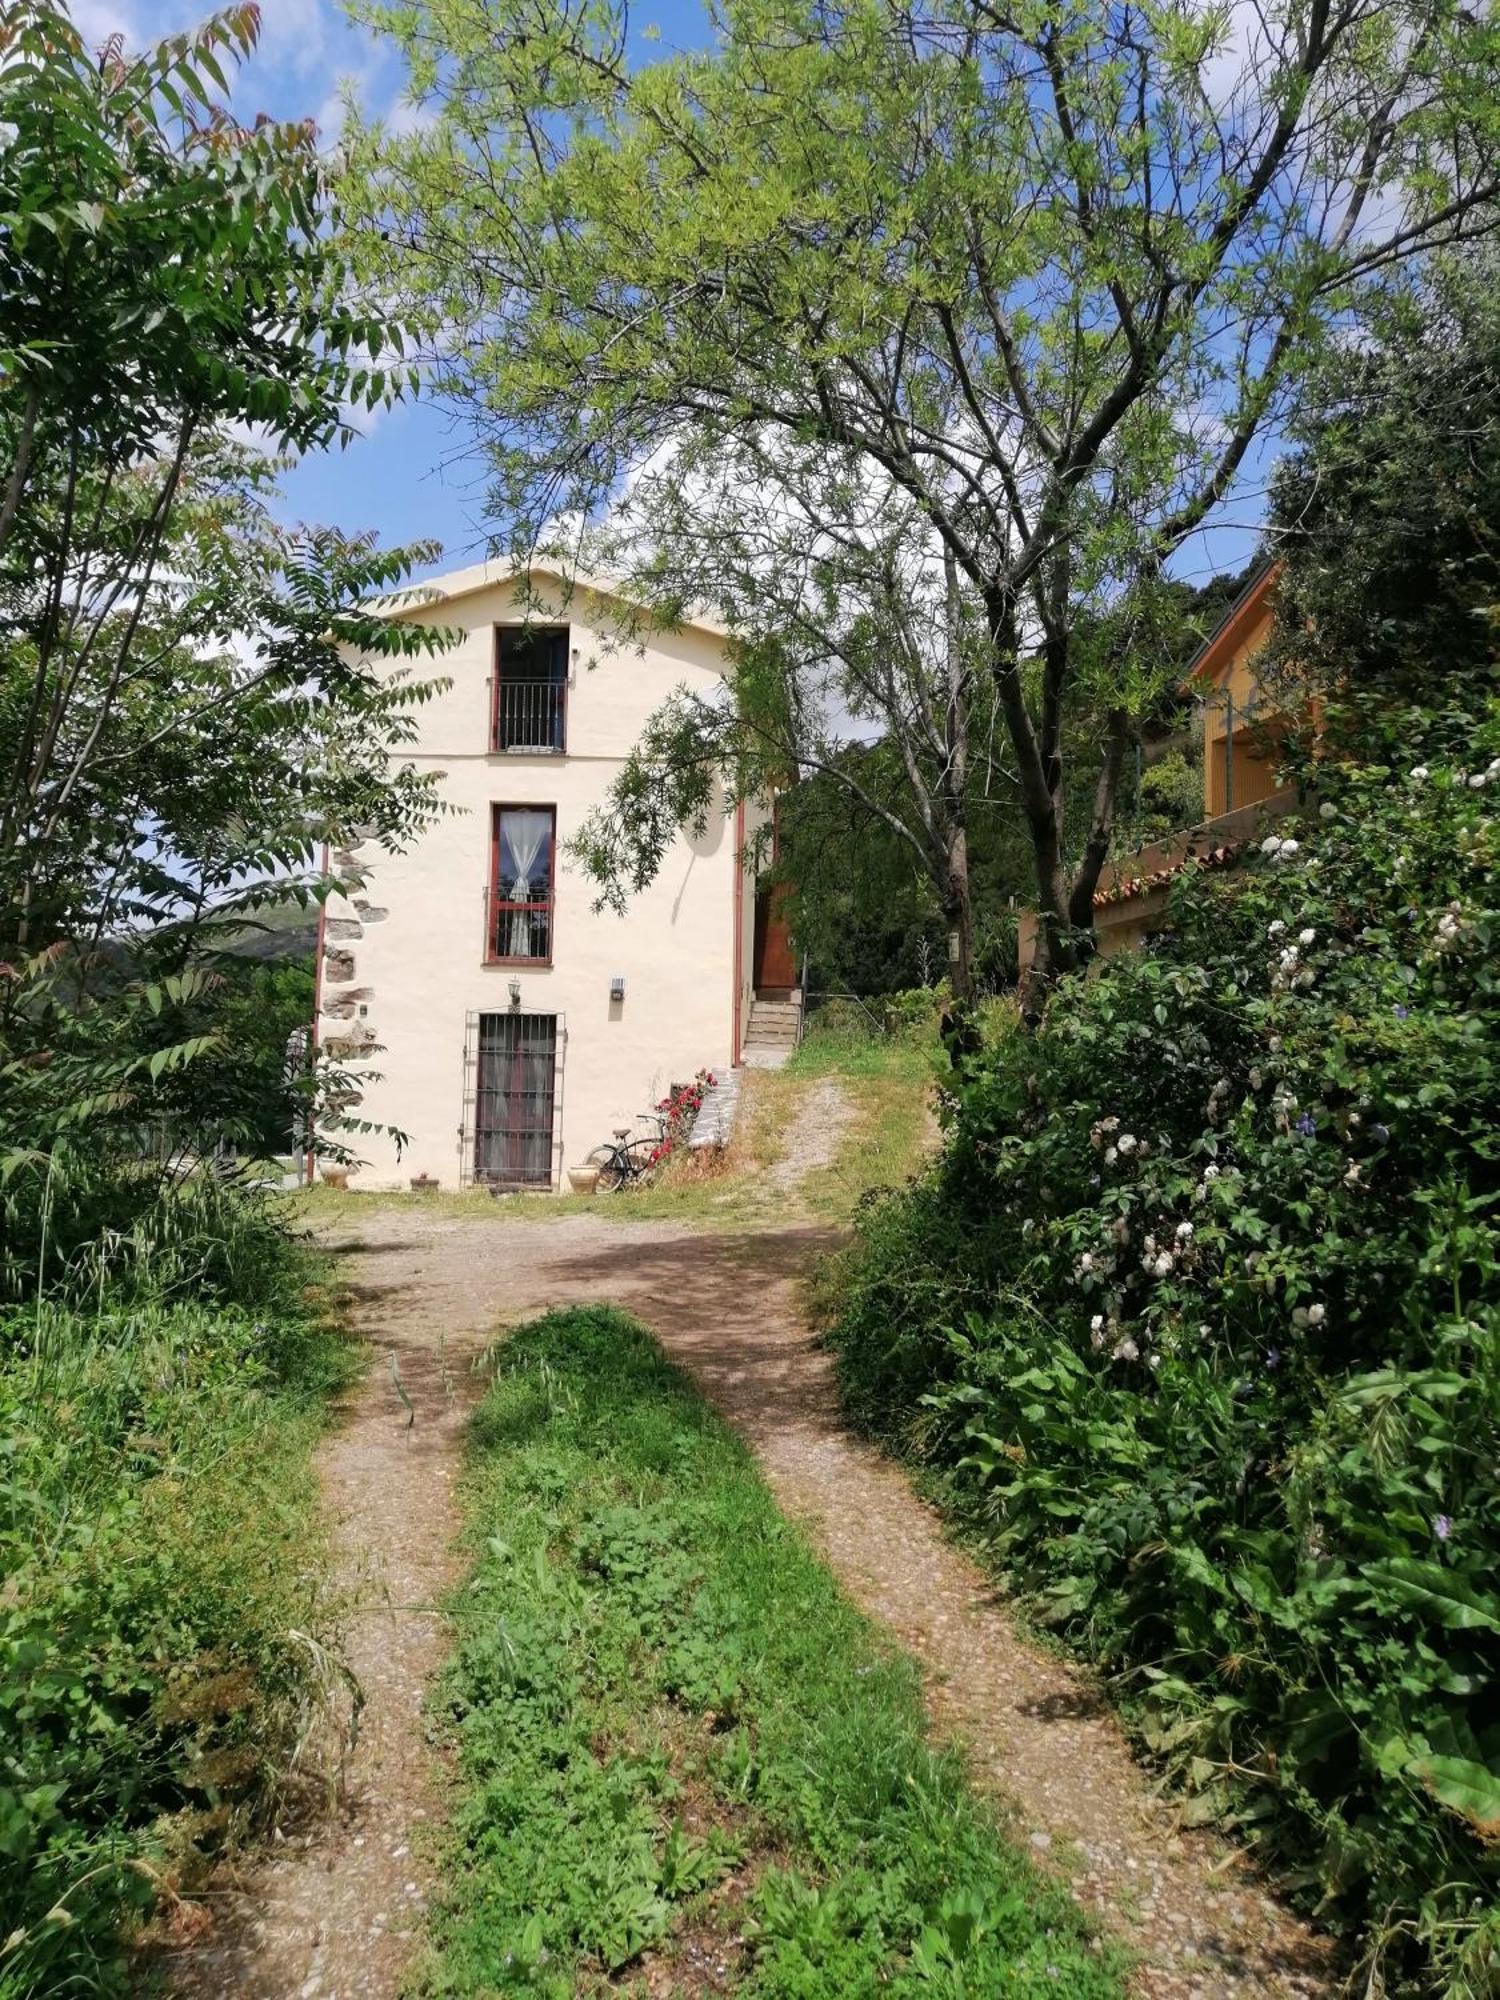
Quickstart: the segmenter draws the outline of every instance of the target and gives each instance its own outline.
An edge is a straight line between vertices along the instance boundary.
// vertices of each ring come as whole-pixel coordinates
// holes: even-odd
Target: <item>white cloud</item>
[[[98,50],[115,34],[121,34],[128,45],[137,46],[151,34],[163,30],[142,29],[132,11],[113,0],[76,0],[71,10],[74,24],[89,50]]]

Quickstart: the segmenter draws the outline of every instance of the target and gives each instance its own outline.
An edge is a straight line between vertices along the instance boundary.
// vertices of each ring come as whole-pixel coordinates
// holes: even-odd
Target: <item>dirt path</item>
[[[796,1116],[784,1134],[784,1151],[764,1179],[770,1193],[783,1197],[794,1190],[814,1172],[831,1165],[839,1153],[841,1142],[856,1113],[853,1104],[836,1079],[825,1077],[809,1087],[800,1102]]]
[[[950,1543],[898,1469],[839,1429],[827,1361],[812,1350],[797,1311],[797,1281],[829,1236],[805,1225],[733,1234],[589,1215],[550,1222],[461,1220],[409,1210],[369,1212],[347,1262],[363,1322],[380,1350],[393,1347],[417,1417],[409,1432],[383,1357],[327,1451],[326,1480],[348,1578],[376,1574],[390,1603],[371,1600],[353,1630],[354,1661],[370,1697],[346,1815],[335,1825],[257,1870],[227,1902],[212,1940],[181,1962],[177,1994],[386,2000],[409,1958],[426,1884],[420,1839],[438,1804],[419,1711],[443,1644],[432,1601],[452,1573],[452,1490],[472,1377],[466,1363],[493,1326],[569,1302],[612,1301],[638,1313],[754,1446],[781,1505],[807,1526],[851,1596],[926,1665],[934,1725],[965,1740],[978,1778],[1013,1804],[1039,1858],[1065,1868],[1081,1901],[1104,1917],[1144,1959],[1137,1990],[1152,2000],[1227,2000],[1326,1993],[1321,1947],[1209,1836],[1178,1831],[1087,1681],[1019,1638],[981,1571]]]
[[[469,1412],[479,1387],[471,1364],[497,1325],[550,1304],[551,1290],[528,1283],[536,1268],[530,1246],[557,1241],[550,1225],[475,1228],[432,1215],[350,1207],[359,1232],[328,1241],[355,1296],[354,1321],[373,1346],[372,1365],[350,1397],[320,1457],[324,1503],[334,1530],[334,1591],[353,1600],[345,1651],[365,1698],[339,1817],[274,1841],[267,1855],[234,1879],[217,1879],[201,1897],[214,1922],[206,1937],[168,1961],[167,1988],[182,2000],[382,2000],[395,1994],[415,1948],[430,1877],[427,1837],[440,1809],[439,1773],[428,1743],[423,1705],[447,1646],[439,1601],[456,1574],[454,1489]],[[411,1413],[395,1386],[392,1358]]]

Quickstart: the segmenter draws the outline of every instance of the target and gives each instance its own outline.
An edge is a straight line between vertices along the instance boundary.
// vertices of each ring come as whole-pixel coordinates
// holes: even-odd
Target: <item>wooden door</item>
[[[756,898],[753,979],[756,992],[793,989],[798,984],[790,930],[785,914],[786,884],[779,884],[769,889],[759,891]]]

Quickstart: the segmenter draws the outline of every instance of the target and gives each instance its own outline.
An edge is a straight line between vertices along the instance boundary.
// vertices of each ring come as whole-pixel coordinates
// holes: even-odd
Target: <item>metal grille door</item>
[[[510,1013],[482,1014],[478,1017],[475,1077],[473,1178],[490,1185],[551,1187],[553,1179],[553,1144],[558,1045],[557,1016]]]

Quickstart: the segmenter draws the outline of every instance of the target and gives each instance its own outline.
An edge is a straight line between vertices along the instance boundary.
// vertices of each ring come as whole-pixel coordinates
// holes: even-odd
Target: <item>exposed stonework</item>
[[[325,953],[325,980],[330,983],[345,983],[355,978],[355,958],[352,952],[336,949],[327,949]]]
[[[342,1019],[354,1017],[359,1005],[368,1002],[373,996],[373,989],[368,987],[356,987],[340,993],[326,1000],[322,1011],[329,1017]]]
[[[333,940],[355,940],[364,935],[364,926],[359,920],[351,918],[329,917],[325,919],[325,938]]]
[[[354,906],[365,923],[373,923],[385,920],[389,914],[388,909],[383,907],[373,906],[361,899],[355,898]]]
[[[321,1043],[322,1053],[334,1061],[357,1058],[367,1053],[375,1045],[375,1035],[365,1024],[357,1024],[346,1034],[324,1037]]]

